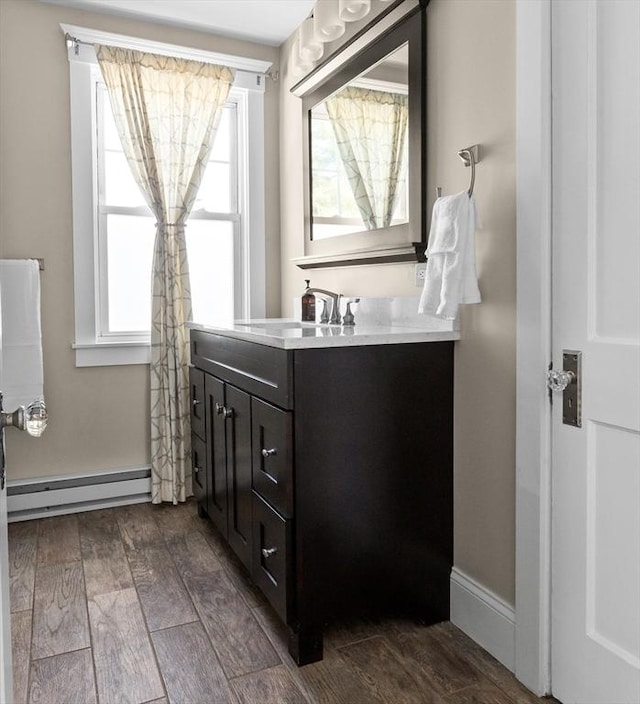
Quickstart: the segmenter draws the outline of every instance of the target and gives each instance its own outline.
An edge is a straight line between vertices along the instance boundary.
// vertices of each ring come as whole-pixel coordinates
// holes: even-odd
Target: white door
[[[554,395],[552,437],[552,691],[565,704],[640,704],[640,2],[636,0],[552,0],[553,171],[553,368],[563,369],[563,350],[582,351],[582,428],[563,424],[562,395]]]
[[[0,425],[0,704],[9,704],[12,700],[11,653],[11,639],[9,593],[9,572],[7,526],[7,509],[4,458],[4,430]],[[0,306],[0,391],[2,388],[2,319]],[[2,412],[2,402],[0,393],[0,412]]]
[[[4,483],[4,463],[3,438],[4,430],[0,429],[0,704],[10,703],[12,699],[11,654],[11,645],[9,593],[7,523],[6,487]]]

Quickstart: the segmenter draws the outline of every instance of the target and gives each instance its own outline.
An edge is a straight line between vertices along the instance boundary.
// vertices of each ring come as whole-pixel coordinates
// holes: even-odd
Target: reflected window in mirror
[[[408,73],[408,48],[406,43],[311,110],[311,193],[312,209],[311,238],[316,240],[386,227],[408,222]]]

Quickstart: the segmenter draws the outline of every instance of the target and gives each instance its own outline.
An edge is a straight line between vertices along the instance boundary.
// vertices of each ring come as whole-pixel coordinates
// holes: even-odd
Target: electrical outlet
[[[421,263],[417,263],[415,266],[415,286],[422,288],[424,285],[426,270],[426,262]]]

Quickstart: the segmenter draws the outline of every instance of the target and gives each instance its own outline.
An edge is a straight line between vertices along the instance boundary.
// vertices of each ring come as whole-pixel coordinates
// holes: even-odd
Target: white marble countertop
[[[189,328],[284,349],[299,349],[411,343],[458,340],[460,336],[458,331],[425,330],[395,325],[363,325],[347,326],[304,323],[290,319],[270,319],[266,320],[238,321],[229,326],[215,326],[190,322]]]
[[[298,349],[450,341],[461,339],[457,323],[418,315],[413,312],[417,309],[417,298],[370,298],[361,300],[354,308],[356,312],[356,326],[347,326],[300,322],[294,318],[262,319],[236,321],[228,325],[215,325],[196,321],[189,323],[189,328],[284,349]]]

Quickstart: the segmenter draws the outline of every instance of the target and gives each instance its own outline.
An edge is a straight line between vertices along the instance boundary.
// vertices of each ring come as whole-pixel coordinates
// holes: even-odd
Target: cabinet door
[[[206,373],[205,378],[205,393],[206,407],[205,411],[206,427],[206,444],[207,448],[206,469],[207,512],[210,518],[224,536],[227,537],[227,518],[228,506],[227,495],[225,417],[224,410],[225,406],[224,383]]]
[[[254,555],[252,575],[256,584],[263,592],[285,623],[289,623],[290,607],[290,587],[292,571],[291,536],[291,522],[284,519],[278,514],[260,497],[254,492],[253,496],[254,510]]]
[[[286,519],[293,516],[293,483],[292,424],[291,413],[279,409],[253,397],[252,404],[253,470],[253,488]]]
[[[206,436],[205,417],[205,393],[204,372],[191,366],[189,370],[191,405],[191,430],[204,441]]]
[[[228,541],[240,560],[250,569],[252,557],[251,543],[252,539],[251,458],[251,400],[249,394],[227,385],[225,391],[227,411],[231,414],[227,417],[226,426],[228,513]]]
[[[207,510],[206,501],[207,503],[206,488],[206,444],[200,437],[192,433],[192,482],[193,492],[198,502],[202,504],[205,511]]]

